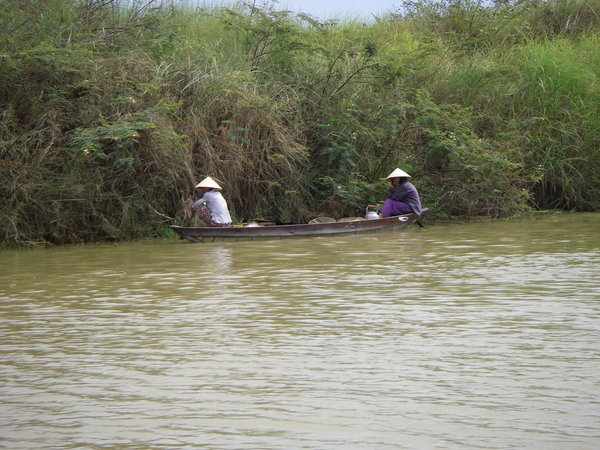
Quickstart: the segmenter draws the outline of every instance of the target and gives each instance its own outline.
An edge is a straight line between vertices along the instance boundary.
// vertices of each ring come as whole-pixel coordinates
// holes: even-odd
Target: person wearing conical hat
[[[381,212],[383,217],[407,214],[414,214],[419,215],[423,212],[418,192],[414,185],[409,181],[410,175],[397,167],[387,178],[390,182],[391,186],[389,192],[388,198],[384,201]]]
[[[227,227],[231,225],[232,221],[229,212],[227,203],[220,191],[222,190],[221,186],[211,177],[207,177],[194,187],[203,193],[202,197],[195,201],[191,206],[197,215],[208,227]]]

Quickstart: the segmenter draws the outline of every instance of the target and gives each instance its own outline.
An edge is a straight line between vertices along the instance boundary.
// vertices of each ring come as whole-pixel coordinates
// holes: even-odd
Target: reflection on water
[[[182,240],[0,252],[1,445],[7,448],[121,447],[296,448],[487,448],[594,449],[600,445],[600,244],[600,214],[582,214],[534,219],[430,226],[406,231],[337,237],[191,244]]]

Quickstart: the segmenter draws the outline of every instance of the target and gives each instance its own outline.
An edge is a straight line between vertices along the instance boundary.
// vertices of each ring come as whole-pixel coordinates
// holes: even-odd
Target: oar
[[[418,217],[416,221],[415,221],[416,223],[420,228],[424,228],[424,226],[421,222],[420,219],[424,213],[428,211],[428,208],[423,208],[420,215]]]

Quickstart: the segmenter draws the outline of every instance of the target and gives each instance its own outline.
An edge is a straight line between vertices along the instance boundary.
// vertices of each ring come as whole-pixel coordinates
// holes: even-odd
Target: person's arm
[[[391,192],[388,198],[395,201],[403,201],[407,193],[407,189],[404,183],[399,185],[396,189]]]
[[[202,204],[207,202],[207,200],[205,197],[205,195],[203,195],[203,196],[196,200],[192,202],[191,208],[194,209],[198,208]]]

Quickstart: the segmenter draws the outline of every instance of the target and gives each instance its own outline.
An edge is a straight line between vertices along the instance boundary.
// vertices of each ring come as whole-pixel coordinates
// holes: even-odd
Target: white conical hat
[[[411,176],[402,170],[398,168],[397,168],[387,177],[388,179],[391,178],[402,177],[411,178]]]
[[[203,187],[208,188],[212,188],[220,190],[222,190],[222,187],[214,180],[210,177],[206,177],[206,178],[196,185],[195,188],[201,188]]]

